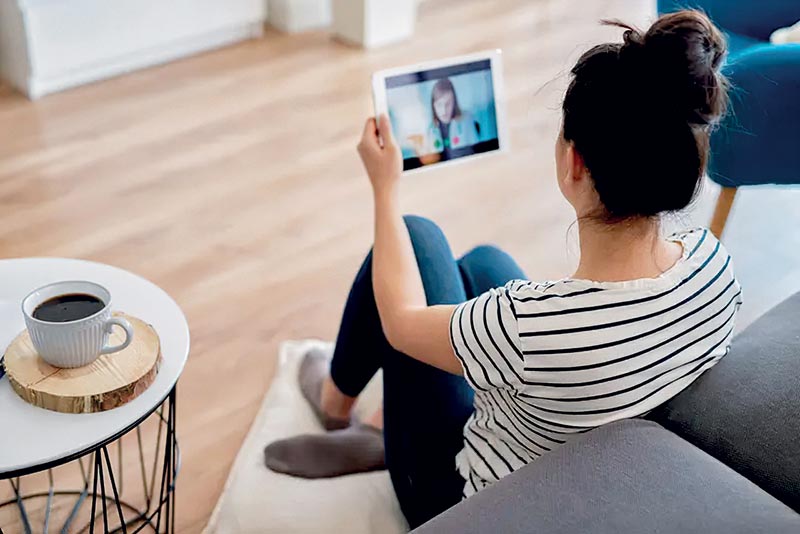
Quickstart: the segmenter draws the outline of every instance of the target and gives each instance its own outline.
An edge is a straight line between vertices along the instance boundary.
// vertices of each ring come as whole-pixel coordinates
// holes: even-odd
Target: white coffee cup
[[[112,317],[111,296],[108,290],[96,283],[85,281],[63,281],[43,286],[31,292],[22,302],[22,308],[27,328],[34,346],[41,358],[53,366],[64,368],[74,368],[90,364],[102,354],[114,353],[124,349],[131,343],[134,334],[132,327],[126,319],[119,317]],[[52,298],[71,294],[87,294],[99,299],[104,305],[101,310],[87,317],[67,322],[51,322],[37,319],[33,315],[38,306]],[[123,343],[113,346],[107,346],[107,342],[114,325],[122,327],[127,335]]]

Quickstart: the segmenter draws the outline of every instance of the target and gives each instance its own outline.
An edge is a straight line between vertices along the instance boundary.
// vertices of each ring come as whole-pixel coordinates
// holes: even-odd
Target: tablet
[[[502,75],[501,50],[493,50],[469,55],[379,71],[373,75],[372,84],[376,115],[387,113],[391,121],[394,135],[402,150],[404,171],[408,172],[455,163],[505,151],[508,145]]]

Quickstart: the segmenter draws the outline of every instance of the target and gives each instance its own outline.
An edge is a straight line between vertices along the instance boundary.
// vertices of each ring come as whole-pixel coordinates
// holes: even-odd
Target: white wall
[[[267,0],[269,8],[269,24],[282,31],[289,32],[297,32],[330,26],[331,20],[331,0]]]
[[[395,43],[411,38],[414,32],[418,0],[333,0],[333,33],[341,40],[368,48],[376,47]]]
[[[15,2],[8,0],[0,0],[0,76],[11,81],[17,87],[23,86],[28,74],[28,47],[22,19],[22,13],[17,7]]]
[[[261,34],[266,13],[266,0],[0,0],[0,72],[22,91],[35,98],[43,94],[163,62]]]

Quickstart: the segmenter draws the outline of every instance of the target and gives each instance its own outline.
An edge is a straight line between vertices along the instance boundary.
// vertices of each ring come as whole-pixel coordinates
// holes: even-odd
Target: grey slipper
[[[321,396],[322,382],[329,372],[329,362],[325,352],[320,349],[315,348],[308,351],[304,356],[300,366],[298,380],[302,394],[309,404],[320,422],[326,430],[337,430],[345,428],[351,425],[351,420],[331,417],[325,414],[321,408]]]
[[[273,471],[297,477],[313,479],[334,477],[385,469],[384,439],[382,431],[367,425],[357,424],[350,427],[321,434],[302,435],[272,443],[264,449],[265,465]]]

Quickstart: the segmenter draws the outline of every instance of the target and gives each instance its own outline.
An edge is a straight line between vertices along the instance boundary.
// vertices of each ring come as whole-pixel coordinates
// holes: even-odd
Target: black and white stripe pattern
[[[568,279],[540,284],[517,280],[458,306],[451,319],[451,341],[469,384],[476,390],[475,412],[464,428],[465,447],[457,458],[457,467],[466,480],[464,496],[470,495],[583,432],[612,421],[642,415],[676,395],[727,353],[742,295],[728,253],[708,230],[696,229],[672,236],[684,246],[683,259],[657,279],[604,283]]]

